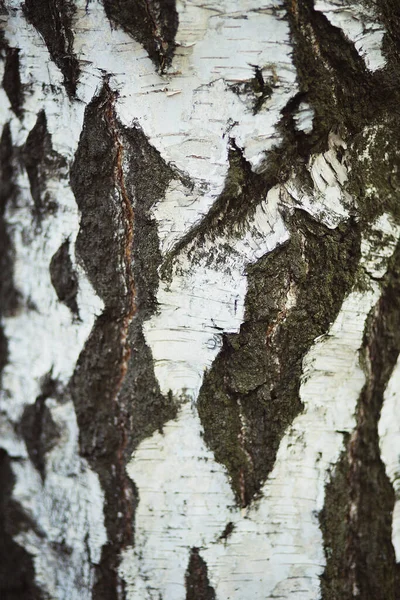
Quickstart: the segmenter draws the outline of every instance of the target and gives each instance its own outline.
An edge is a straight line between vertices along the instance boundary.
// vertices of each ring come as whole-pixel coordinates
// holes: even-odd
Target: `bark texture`
[[[104,600],[260,600],[279,598],[306,600],[399,600],[400,583],[400,361],[400,74],[400,13],[396,0],[224,0],[216,2],[173,0],[0,0],[0,377],[0,596],[5,599]]]

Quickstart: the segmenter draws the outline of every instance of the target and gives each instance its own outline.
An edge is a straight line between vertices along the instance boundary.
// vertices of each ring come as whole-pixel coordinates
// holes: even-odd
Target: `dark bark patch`
[[[23,413],[19,426],[20,431],[25,441],[29,456],[33,464],[40,474],[43,483],[45,479],[45,456],[57,443],[60,434],[57,427],[52,418],[51,413],[46,404],[46,400],[51,396],[57,393],[57,382],[49,377],[42,383],[42,392],[36,399],[34,403],[26,406]]]
[[[175,37],[178,27],[178,14],[176,8],[175,0],[103,0],[107,17],[129,34],[137,41],[143,45],[149,56],[162,73],[171,63],[175,47]]]
[[[118,148],[112,128],[107,122],[106,110],[112,110],[111,105],[113,101],[112,93],[106,85],[99,96],[89,104],[86,110],[84,125],[73,165],[71,169],[71,184],[81,215],[80,228],[76,243],[76,252],[81,261],[96,292],[103,300],[108,309],[114,310],[116,315],[121,314],[126,308],[130,300],[125,278],[124,265],[125,242],[123,206],[121,200],[121,193],[115,181]]]
[[[389,33],[385,37],[385,43],[389,60],[388,66],[373,73],[368,70],[353,44],[340,29],[332,25],[323,13],[315,10],[313,0],[286,0],[287,11],[294,48],[293,59],[296,68],[301,93],[306,95],[307,100],[314,110],[313,131],[302,141],[314,152],[325,151],[328,133],[333,130],[341,132],[343,137],[360,133],[367,126],[397,112],[400,99],[399,48],[399,9],[397,0],[363,0],[381,18]]]
[[[10,127],[7,123],[4,127],[0,140],[0,270],[1,274],[0,283],[0,315],[5,316],[15,314],[19,303],[19,295],[14,286],[13,273],[14,253],[10,236],[7,227],[5,213],[7,206],[11,206],[16,196],[14,155]],[[0,360],[4,364],[4,355]],[[5,340],[2,346],[5,347]]]
[[[43,38],[52,59],[63,74],[64,80],[64,85],[70,97],[74,97],[76,93],[76,88],[80,70],[78,61],[73,52],[73,41],[74,37],[73,32],[72,21],[76,10],[74,4],[71,0],[25,0],[24,11],[27,20],[36,28]]]
[[[80,435],[80,450],[98,474],[105,493],[105,522],[109,542],[103,549],[93,594],[96,598],[112,600],[120,597],[118,590],[124,588],[117,572],[120,550],[132,541],[132,511],[135,503],[133,487],[125,471],[125,447],[130,428],[130,418],[126,407],[119,404],[118,395],[124,377],[129,351],[125,340],[134,302],[130,265],[126,261],[130,248],[128,229],[132,224],[125,221],[123,187],[120,177],[120,138],[114,110],[115,96],[106,83],[100,93],[86,108],[83,128],[71,172],[71,186],[81,213],[80,228],[76,244],[77,257],[81,261],[94,288],[104,302],[106,308],[97,319],[78,361],[76,369],[70,383],[70,389],[76,411]]]
[[[19,295],[14,285],[13,269],[14,255],[11,239],[8,231],[5,213],[7,207],[15,200],[16,188],[14,181],[15,168],[14,167],[14,152],[9,123],[4,126],[0,141],[0,271],[1,275],[0,280],[0,383],[2,372],[7,363],[8,357],[8,342],[4,332],[1,321],[1,317],[13,315],[17,310],[19,302]]]
[[[186,594],[186,600],[216,600],[215,590],[210,586],[208,578],[208,572],[207,565],[199,553],[199,549],[194,547],[191,550],[188,568],[185,576]]]
[[[324,539],[327,564],[322,581],[323,600],[359,598],[363,600],[397,600],[399,587],[399,573],[391,540],[393,507],[395,498],[392,486],[386,475],[385,468],[380,456],[378,427],[384,392],[400,352],[400,245],[396,251],[384,280],[383,292],[377,305],[370,314],[364,337],[361,359],[364,363],[367,380],[359,399],[356,416],[357,422],[355,430],[347,442],[345,450],[327,487],[325,505],[320,517]]]
[[[239,505],[246,506],[258,492],[273,467],[280,441],[286,429],[302,409],[299,392],[303,358],[316,337],[324,333],[337,315],[345,296],[353,283],[359,257],[360,236],[358,226],[352,221],[331,231],[304,214],[297,214],[289,223],[292,238],[286,246],[277,249],[248,269],[248,289],[245,307],[245,320],[238,334],[225,335],[221,351],[204,379],[198,401],[199,414],[204,428],[204,439],[214,453],[216,459],[227,467]],[[296,305],[287,311],[285,304],[289,293],[296,293]]]
[[[38,114],[36,123],[28,135],[26,142],[22,150],[22,157],[29,179],[31,195],[34,203],[33,215],[38,225],[45,215],[56,211],[56,204],[46,189],[47,180],[50,175],[56,173],[58,178],[63,177],[66,163],[64,158],[52,149],[51,136],[47,129],[47,122],[45,113],[42,109]]]
[[[32,557],[20,546],[13,540],[13,536],[25,527],[24,518],[19,506],[11,498],[15,480],[12,470],[10,457],[4,449],[0,448],[0,597],[5,600],[40,600],[44,598],[34,582],[34,569]]]
[[[17,116],[21,118],[22,114],[23,94],[20,76],[19,49],[17,48],[7,48],[6,53],[4,73],[2,82],[3,88],[7,95],[12,109]]]
[[[154,309],[158,282],[157,267],[160,260],[156,225],[150,214],[152,204],[164,195],[172,173],[138,127],[126,129],[117,120],[114,109],[116,95],[105,82],[100,94],[87,107],[82,132],[71,173],[71,185],[81,213],[80,229],[76,245],[76,251],[95,290],[104,301],[105,309],[97,319],[80,357],[70,384],[70,389],[76,410],[80,434],[80,450],[99,475],[105,494],[105,521],[108,537],[97,572],[93,593],[96,600],[111,600],[123,597],[123,584],[117,573],[121,550],[133,541],[133,515],[137,500],[137,493],[125,470],[134,446],[144,437],[161,428],[164,422],[176,414],[172,401],[162,396],[154,375],[151,353],[145,343],[141,325]]]
[[[71,311],[74,315],[78,316],[77,294],[78,290],[78,280],[76,272],[74,270],[70,255],[70,247],[69,240],[66,239],[51,259],[49,270],[52,284],[57,294],[59,300],[65,304]]]

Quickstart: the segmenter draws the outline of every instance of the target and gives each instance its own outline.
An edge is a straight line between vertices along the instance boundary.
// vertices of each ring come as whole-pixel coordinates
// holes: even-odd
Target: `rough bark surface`
[[[276,598],[307,600],[399,600],[400,583],[400,333],[400,69],[400,10],[395,0],[224,0],[217,2],[173,0],[0,0],[0,335],[0,596],[5,599],[104,600],[261,600]]]

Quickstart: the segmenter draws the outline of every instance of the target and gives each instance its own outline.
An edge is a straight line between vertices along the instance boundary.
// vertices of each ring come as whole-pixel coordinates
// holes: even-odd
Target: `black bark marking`
[[[219,535],[219,540],[226,541],[233,532],[235,527],[233,523],[234,522],[228,522],[224,530],[220,536]]]
[[[25,441],[29,456],[33,464],[40,474],[43,483],[45,479],[45,455],[56,445],[59,438],[59,431],[52,418],[51,413],[46,404],[46,400],[50,397],[57,395],[57,382],[49,376],[42,382],[42,393],[37,397],[35,402],[25,407],[19,426],[20,431]]]
[[[3,88],[7,95],[12,109],[17,116],[21,119],[22,113],[23,95],[19,68],[20,70],[19,55],[20,50],[17,48],[7,48],[6,53],[4,73],[2,82]]]
[[[191,551],[188,568],[185,576],[186,594],[186,600],[216,600],[215,590],[209,585],[207,565],[199,553],[199,549],[194,547]]]
[[[65,240],[52,258],[49,267],[52,284],[57,294],[59,300],[65,304],[71,311],[74,315],[78,316],[77,294],[78,290],[78,280],[76,272],[74,270],[70,255],[69,240]]]
[[[32,557],[20,546],[12,538],[20,531],[31,526],[27,521],[18,504],[12,500],[12,492],[15,482],[11,466],[11,459],[5,450],[0,447],[0,597],[5,600],[42,600],[42,595],[34,582],[34,569]]]
[[[38,225],[47,213],[53,213],[56,209],[56,204],[46,189],[47,180],[50,175],[56,173],[59,179],[65,175],[66,159],[53,150],[51,140],[51,136],[47,129],[47,124],[45,112],[43,110],[38,113],[37,121],[28,136],[25,144],[22,150],[22,158],[29,178],[31,195],[34,202],[33,215]]]
[[[178,27],[178,14],[176,9],[175,0],[103,0],[106,13],[111,22],[115,23],[128,33],[136,40],[143,45],[149,56],[162,73],[171,62],[175,48],[175,37]]]
[[[115,95],[106,82],[99,95],[88,106],[85,113],[84,125],[71,173],[71,185],[81,212],[81,223],[76,245],[77,256],[82,262],[94,288],[104,301],[105,309],[99,317],[81,354],[70,385],[78,420],[81,452],[99,474],[106,500],[105,514],[108,542],[103,549],[101,563],[98,567],[93,593],[97,600],[120,599],[124,585],[117,573],[121,550],[132,542],[133,513],[137,502],[137,493],[125,470],[133,448],[145,436],[160,428],[166,420],[175,416],[175,407],[169,398],[162,398],[154,375],[151,353],[144,341],[142,324],[155,308],[155,297],[158,283],[157,266],[160,261],[156,225],[150,216],[150,209],[153,203],[164,195],[172,173],[149,143],[139,128],[126,129],[117,121],[114,110]]]
[[[216,459],[225,465],[231,477],[231,483],[239,504],[246,507],[258,492],[274,464],[280,441],[286,429],[302,409],[299,392],[303,358],[316,337],[324,333],[339,312],[342,303],[354,280],[360,251],[360,232],[353,220],[333,231],[316,223],[307,215],[299,213],[288,221],[292,238],[286,246],[277,249],[248,269],[248,288],[245,307],[245,320],[238,334],[225,335],[222,349],[205,378],[198,398],[198,410],[204,429],[204,439],[214,453]],[[296,305],[288,311],[285,306],[289,292],[296,293]]]
[[[0,283],[0,315],[11,315],[16,312],[19,302],[19,295],[14,286],[13,273],[14,253],[10,236],[7,229],[7,225],[5,215],[6,208],[14,202],[17,191],[14,181],[15,173],[14,158],[14,151],[11,136],[10,125],[6,124],[3,130],[0,141],[0,270],[1,274]],[[0,352],[0,365],[4,363],[4,358]]]
[[[76,254],[81,261],[95,290],[104,301],[105,309],[98,318],[82,352],[70,384],[80,432],[80,450],[98,474],[105,493],[105,523],[109,541],[103,549],[94,590],[95,597],[110,600],[120,598],[118,590],[123,587],[117,571],[120,550],[132,540],[132,512],[135,500],[133,487],[125,472],[125,445],[130,426],[129,410],[118,402],[118,393],[125,374],[123,366],[127,348],[122,339],[126,336],[126,324],[131,315],[134,301],[128,268],[124,261],[128,239],[125,220],[121,184],[117,181],[119,149],[113,104],[115,96],[106,83],[100,93],[86,108],[83,128],[71,172],[71,186],[81,213],[80,228],[76,243]]]
[[[362,132],[365,126],[398,112],[400,97],[400,76],[398,67],[399,47],[394,45],[398,39],[398,28],[396,33],[396,26],[399,22],[397,0],[379,0],[370,4],[374,11],[385,15],[391,26],[391,50],[389,67],[373,72],[368,71],[363,60],[356,50],[353,43],[347,39],[342,31],[331,24],[325,15],[315,10],[313,0],[286,0],[287,11],[294,48],[293,59],[297,72],[301,93],[303,93],[314,110],[313,131],[306,136],[301,134],[296,135],[301,147],[311,148],[313,152],[325,151],[328,131],[340,131],[344,139]]]
[[[253,65],[254,75],[251,80],[235,84],[229,86],[232,91],[239,96],[243,95],[247,98],[251,98],[253,107],[253,114],[255,115],[260,112],[264,104],[271,96],[278,84],[278,80],[272,76],[268,77],[265,81],[263,73],[263,69],[256,65]]]
[[[27,20],[36,28],[43,38],[52,59],[61,71],[64,78],[64,85],[69,96],[74,97],[76,93],[76,88],[80,70],[78,61],[73,52],[73,32],[72,21],[76,10],[73,1],[69,0],[25,0],[24,11]]]
[[[14,270],[13,266],[14,260],[14,254],[11,239],[7,227],[5,212],[8,205],[13,202],[16,194],[16,189],[14,181],[14,153],[11,136],[10,125],[6,124],[3,129],[0,141],[0,271],[1,275],[0,280],[0,384],[1,380],[2,372],[8,361],[8,342],[3,330],[2,319],[5,316],[9,316],[15,313],[18,307],[19,301],[19,295],[14,285]]]
[[[159,386],[154,374],[153,360],[150,349],[146,345],[142,330],[143,322],[149,318],[157,309],[156,296],[158,285],[158,268],[161,263],[157,230],[157,224],[149,211],[157,201],[164,198],[169,182],[175,174],[169,166],[165,164],[159,153],[149,143],[139,126],[124,130],[124,137],[127,150],[126,177],[126,185],[130,195],[134,199],[135,221],[132,258],[136,293],[136,304],[137,312],[129,330],[129,342],[131,350],[126,377],[120,395],[123,402],[132,407],[133,422],[130,440],[130,453],[145,438],[157,430],[161,430],[164,423],[176,416],[177,411],[174,401],[160,393]]]
[[[380,456],[378,426],[385,390],[400,352],[400,245],[396,251],[384,280],[383,292],[377,305],[368,318],[360,359],[364,362],[367,380],[358,402],[356,429],[347,441],[345,450],[327,487],[325,505],[320,517],[327,563],[322,582],[323,600],[359,598],[363,600],[395,600],[399,599],[400,579],[399,567],[396,563],[391,539],[392,527],[392,516],[395,498],[392,486],[388,479]]]

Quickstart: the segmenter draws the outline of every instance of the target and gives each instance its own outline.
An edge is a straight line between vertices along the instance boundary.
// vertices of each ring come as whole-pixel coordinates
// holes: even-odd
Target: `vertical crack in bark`
[[[206,563],[201,556],[198,548],[192,548],[191,550],[190,557],[185,579],[186,593],[186,600],[216,600],[215,590],[210,586],[208,578],[208,571]]]
[[[303,357],[315,339],[324,333],[337,315],[346,294],[353,284],[360,250],[360,233],[356,224],[352,220],[334,230],[329,230],[300,212],[290,220],[291,238],[287,246],[276,250],[248,270],[248,290],[246,299],[245,318],[239,334],[224,335],[223,347],[205,377],[198,399],[199,414],[204,428],[204,440],[214,452],[216,459],[227,467],[238,502],[245,507],[258,492],[274,464],[280,441],[288,426],[302,409],[299,393]]]
[[[175,0],[103,0],[104,7],[108,18],[119,26],[136,40],[143,45],[149,56],[162,73],[171,63],[175,47],[175,37],[178,27],[178,14],[176,8]]]
[[[378,427],[384,392],[400,352],[400,246],[398,246],[384,280],[383,292],[377,305],[370,315],[367,323],[361,355],[367,379],[359,400],[356,414],[357,424],[353,433],[347,441],[345,450],[326,489],[325,505],[320,517],[327,563],[322,582],[323,600],[359,598],[363,600],[397,600],[400,581],[391,540],[392,518],[394,503],[394,492],[380,457]]]
[[[76,93],[76,89],[80,70],[78,61],[73,52],[73,27],[72,22],[76,9],[72,0],[25,0],[24,8],[24,12],[28,21],[36,28],[43,38],[52,59],[61,71],[63,75],[65,88],[70,97],[74,97]]]

